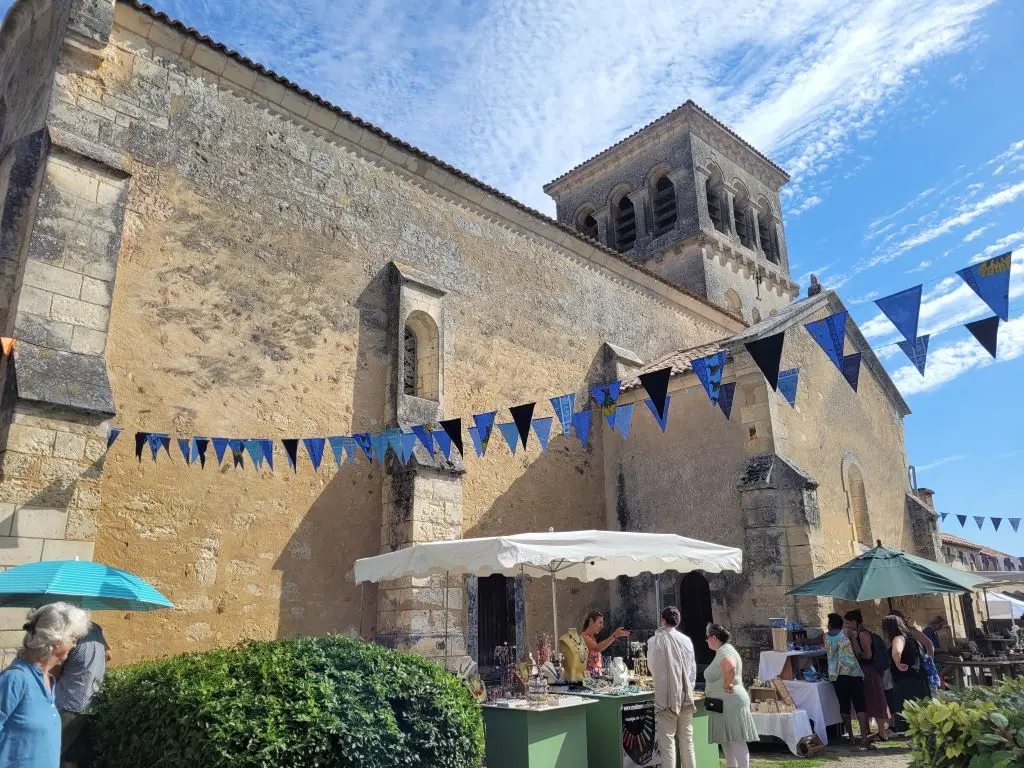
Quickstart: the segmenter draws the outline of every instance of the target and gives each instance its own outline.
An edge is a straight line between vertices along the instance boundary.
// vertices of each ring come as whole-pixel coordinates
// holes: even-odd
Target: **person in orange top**
[[[602,613],[598,611],[591,611],[586,615],[581,635],[588,649],[588,657],[585,671],[590,675],[597,676],[603,672],[602,653],[619,638],[629,636],[630,632],[622,627],[618,627],[604,640],[598,641],[596,635],[601,632],[604,626],[604,618]]]

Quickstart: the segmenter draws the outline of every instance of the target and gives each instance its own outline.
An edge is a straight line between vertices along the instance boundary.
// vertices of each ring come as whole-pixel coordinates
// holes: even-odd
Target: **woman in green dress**
[[[747,743],[759,739],[751,712],[749,696],[742,683],[742,661],[740,655],[729,642],[731,634],[719,624],[708,624],[706,640],[710,649],[715,652],[715,657],[703,673],[706,683],[705,694],[707,698],[723,700],[723,709],[722,713],[708,712],[709,742],[721,744],[725,757],[726,768],[749,768],[749,752]]]

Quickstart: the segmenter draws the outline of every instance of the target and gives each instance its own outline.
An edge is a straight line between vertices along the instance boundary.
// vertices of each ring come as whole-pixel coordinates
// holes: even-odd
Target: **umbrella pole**
[[[660,574],[656,574],[654,582],[655,593],[656,613],[655,622],[657,625],[661,612],[661,606],[660,599],[661,595],[660,590]]]
[[[983,590],[986,612],[986,617],[988,622],[991,622],[990,610],[989,606],[987,589]]]
[[[558,639],[557,622],[557,608],[556,585],[555,574],[553,570],[551,573],[551,585],[553,629],[553,633],[552,642],[555,648],[557,648]]]

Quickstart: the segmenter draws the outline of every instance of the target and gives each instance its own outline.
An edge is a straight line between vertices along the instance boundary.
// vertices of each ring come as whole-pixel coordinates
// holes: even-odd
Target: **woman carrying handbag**
[[[707,629],[706,640],[709,648],[715,652],[715,657],[704,672],[705,684],[705,707],[708,712],[708,724],[709,742],[721,744],[725,757],[725,768],[749,768],[749,751],[746,743],[760,739],[750,709],[750,698],[742,683],[742,661],[740,655],[729,642],[731,634],[719,624],[710,624]]]

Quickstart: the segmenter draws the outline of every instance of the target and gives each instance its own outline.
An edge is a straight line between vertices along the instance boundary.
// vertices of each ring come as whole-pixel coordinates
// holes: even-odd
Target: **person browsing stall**
[[[586,615],[581,635],[586,645],[588,652],[586,668],[587,673],[594,676],[600,675],[603,670],[602,653],[619,638],[630,636],[630,632],[622,627],[618,627],[604,640],[598,641],[596,636],[601,632],[604,626],[604,615],[598,611],[591,611]]]
[[[665,766],[676,766],[677,750],[681,757],[682,768],[695,768],[696,760],[693,742],[692,720],[695,712],[694,693],[697,671],[693,643],[686,635],[677,630],[681,617],[679,610],[671,605],[662,611],[659,629],[648,641],[648,665],[654,681],[654,699],[659,750]]]

